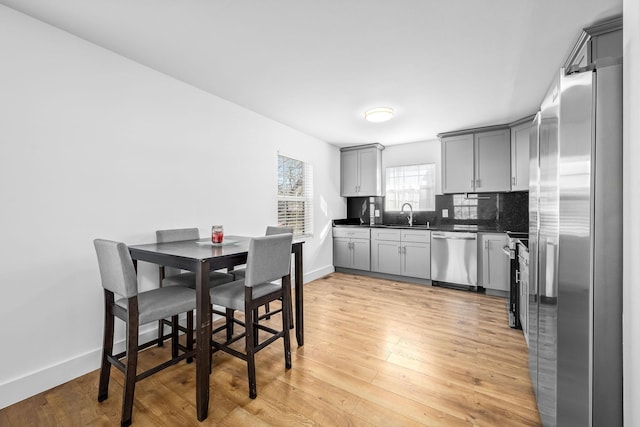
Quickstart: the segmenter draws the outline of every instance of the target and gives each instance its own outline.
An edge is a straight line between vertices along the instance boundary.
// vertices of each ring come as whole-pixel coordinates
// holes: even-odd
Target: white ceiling
[[[582,29],[599,20],[623,13],[621,0],[273,0],[0,0],[4,4],[140,63],[337,146],[376,142],[388,145],[432,139],[441,132],[509,122],[535,112],[554,73],[564,61]],[[369,123],[363,120],[364,110],[377,106],[390,106],[396,111],[396,118],[386,123]]]

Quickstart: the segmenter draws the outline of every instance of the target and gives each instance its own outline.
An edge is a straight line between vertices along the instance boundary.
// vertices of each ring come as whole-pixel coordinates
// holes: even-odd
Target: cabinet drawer
[[[333,227],[333,237],[343,237],[363,239],[370,239],[370,228],[346,227]]]
[[[371,230],[371,238],[375,240],[395,241],[399,242],[401,237],[401,231],[403,230],[393,229],[380,228],[376,228]]]
[[[402,229],[401,232],[401,238],[402,242],[430,243],[430,231],[426,230],[410,230]]]

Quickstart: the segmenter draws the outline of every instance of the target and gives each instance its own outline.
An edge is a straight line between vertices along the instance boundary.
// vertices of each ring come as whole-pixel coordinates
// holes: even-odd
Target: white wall
[[[0,281],[0,340],[3,349],[0,367],[0,403],[2,407],[97,368],[102,334],[102,293],[92,240],[98,237],[124,241],[131,244],[155,241],[155,229],[196,226],[204,237],[213,223],[224,224],[226,234],[261,235],[267,225],[276,223],[277,151],[315,164],[315,236],[304,245],[305,282],[333,271],[330,220],[346,216],[346,203],[339,195],[339,149],[140,65],[10,9],[0,5],[0,222],[2,229]],[[140,265],[141,285],[148,288],[156,283],[157,267]]]
[[[383,181],[385,174],[386,167],[421,164],[426,163],[436,163],[436,194],[441,194],[441,146],[439,140],[430,140],[428,141],[418,142],[407,144],[395,145],[386,147],[382,154]]]
[[[639,282],[640,272],[640,214],[640,170],[637,166],[640,162],[640,95],[640,2],[636,0],[623,0],[623,27],[624,65],[623,97],[624,107],[623,125],[624,141],[623,145],[624,157],[623,171],[624,211],[624,238],[623,331],[624,383],[624,425],[629,426],[640,426],[640,364],[640,286]]]

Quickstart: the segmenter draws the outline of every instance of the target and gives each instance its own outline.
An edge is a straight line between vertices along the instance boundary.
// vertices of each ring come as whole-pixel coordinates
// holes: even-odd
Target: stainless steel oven
[[[521,309],[527,309],[521,307],[520,298],[520,288],[521,276],[518,253],[519,243],[525,246],[528,241],[528,234],[520,232],[509,232],[508,230],[507,234],[509,238],[507,246],[503,247],[503,251],[510,261],[509,274],[509,296],[507,301],[508,321],[511,328],[521,329],[520,314]]]

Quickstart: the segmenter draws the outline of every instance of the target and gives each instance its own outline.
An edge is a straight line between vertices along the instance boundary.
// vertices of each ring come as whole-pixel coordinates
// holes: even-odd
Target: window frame
[[[294,236],[299,237],[313,237],[313,212],[314,208],[313,191],[313,168],[312,164],[303,160],[278,152],[277,157],[277,189],[276,193],[277,215],[277,221],[279,226],[285,226],[294,228]],[[282,158],[301,163],[302,167],[302,195],[281,194],[281,176],[280,159]],[[287,202],[299,203],[303,203],[303,211],[301,219],[287,214],[281,216],[281,203],[289,203]]]
[[[413,212],[436,212],[437,178],[437,164],[434,162],[425,162],[423,163],[418,163],[401,165],[389,166],[385,166],[385,185],[384,192],[385,200],[384,204],[385,212],[401,212],[401,207],[405,202],[398,203],[400,207],[396,209],[390,209],[387,204],[389,200],[388,193],[388,181],[389,177],[388,170],[394,168],[403,168],[414,167],[427,166],[427,169],[433,168],[432,172],[433,180],[427,188],[427,192],[431,189],[432,198],[429,202],[430,206],[425,209],[420,209],[420,207],[415,205],[410,201],[406,201],[411,204]],[[432,206],[432,210],[428,208]],[[428,171],[427,175],[429,175]]]

